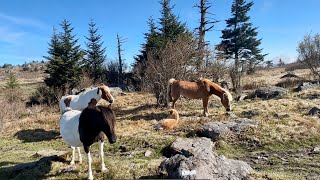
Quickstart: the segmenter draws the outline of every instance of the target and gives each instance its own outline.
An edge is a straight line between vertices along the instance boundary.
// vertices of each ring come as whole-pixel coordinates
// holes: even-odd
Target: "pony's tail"
[[[171,99],[171,85],[175,80],[176,79],[172,78],[168,81],[167,90],[167,108],[169,106]]]

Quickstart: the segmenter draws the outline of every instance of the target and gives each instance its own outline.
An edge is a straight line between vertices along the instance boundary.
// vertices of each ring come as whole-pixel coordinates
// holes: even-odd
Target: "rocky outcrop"
[[[211,139],[214,141],[228,137],[228,135],[235,133],[238,134],[243,131],[251,127],[255,127],[257,126],[257,122],[253,120],[245,118],[238,118],[231,121],[221,122],[209,122],[205,124],[197,131],[197,135],[201,137],[206,137]]]
[[[294,89],[294,92],[298,92],[308,89],[320,87],[320,82],[305,82],[303,83],[302,83],[299,85]]]
[[[288,90],[284,88],[272,86],[273,87],[263,87],[259,88],[251,94],[246,97],[245,99],[251,99],[260,98],[264,100],[272,99],[277,98],[281,98],[288,93]]]
[[[209,179],[230,180],[228,179],[236,180],[245,179],[253,171],[251,167],[245,162],[236,160],[229,159],[223,156],[220,156],[213,152],[213,144],[211,140],[206,138],[179,138],[174,142],[172,144],[170,149],[172,156],[164,160],[161,164],[159,168],[161,174],[164,174],[167,178],[184,179]]]

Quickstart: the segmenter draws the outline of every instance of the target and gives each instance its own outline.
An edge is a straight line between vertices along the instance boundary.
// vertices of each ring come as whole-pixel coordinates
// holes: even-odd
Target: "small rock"
[[[152,155],[152,151],[148,150],[147,150],[144,155],[146,156],[144,157],[150,157]]]
[[[278,113],[276,113],[273,115],[274,117],[280,119],[287,118],[291,117],[286,113],[282,112]]]
[[[134,157],[134,153],[132,152],[124,152],[126,153],[122,153],[121,156],[125,156],[127,158],[133,158]]]
[[[248,110],[250,111],[245,111],[241,112],[241,115],[248,118],[253,118],[251,117],[255,116],[259,115],[259,111],[257,110]]]
[[[128,150],[127,146],[123,145],[120,145],[119,148],[120,152],[127,152]]]
[[[320,146],[315,147],[312,151],[314,152],[312,153],[320,153]]]
[[[246,99],[247,95],[245,94],[241,94],[234,99],[237,101],[242,101]]]
[[[316,116],[317,114],[319,117],[320,113],[320,109],[316,107],[313,107],[308,113],[308,115]]]

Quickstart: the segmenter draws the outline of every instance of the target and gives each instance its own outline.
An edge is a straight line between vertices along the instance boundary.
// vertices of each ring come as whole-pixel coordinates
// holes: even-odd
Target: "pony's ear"
[[[100,83],[99,87],[100,86],[104,86],[104,83]]]

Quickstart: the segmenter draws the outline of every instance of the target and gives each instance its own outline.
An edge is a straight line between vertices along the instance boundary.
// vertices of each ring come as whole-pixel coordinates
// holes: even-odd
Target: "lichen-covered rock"
[[[218,141],[216,140],[222,139],[233,133],[239,134],[241,132],[249,128],[257,126],[257,122],[253,120],[245,118],[236,118],[230,121],[220,122],[209,122],[205,124],[200,128],[197,131],[197,135],[201,137],[206,137],[211,139],[214,141]]]
[[[172,143],[171,148],[172,157],[165,159],[161,164],[159,168],[161,173],[164,174],[169,178],[186,179],[209,179],[230,180],[228,179],[236,180],[245,179],[253,171],[251,167],[245,162],[236,160],[228,159],[223,156],[219,156],[212,151],[213,145],[212,140],[205,138],[179,138],[174,142]]]
[[[281,98],[288,93],[288,90],[284,88],[273,86],[271,87],[263,87],[259,88],[254,92],[246,97],[245,99],[251,99],[260,98],[265,100],[277,98]]]

